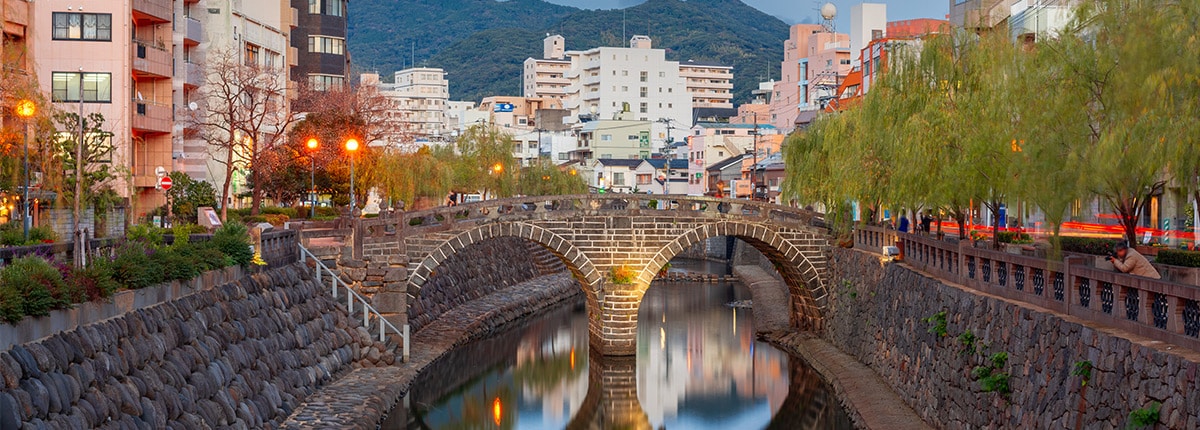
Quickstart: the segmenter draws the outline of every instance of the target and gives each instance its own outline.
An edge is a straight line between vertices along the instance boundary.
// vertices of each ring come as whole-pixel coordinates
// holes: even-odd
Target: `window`
[[[620,172],[613,172],[613,185],[618,186],[624,186],[625,184],[624,173]]]
[[[627,70],[623,70],[622,72],[622,76],[628,76],[628,72]]]
[[[627,140],[634,141],[638,140],[638,136],[636,135],[628,135],[627,138]]]
[[[53,33],[52,38],[56,40],[78,40],[101,41],[112,41],[111,14],[71,13],[54,12],[52,16],[53,20]]]
[[[605,135],[601,135],[601,141],[611,141],[612,139],[612,135],[610,134],[603,134]]]
[[[665,78],[665,72],[659,72],[659,77],[661,78]]]
[[[640,97],[644,98],[648,97],[648,88],[646,87],[641,87],[640,90]]]
[[[651,184],[652,179],[652,175],[648,174],[637,174],[636,179],[637,185],[647,185]]]
[[[246,42],[245,47],[244,61],[246,65],[251,66],[259,64],[261,60],[261,47]]]
[[[569,154],[565,152],[558,154],[558,159],[564,161],[569,159]]]
[[[640,104],[640,113],[648,113],[648,103],[643,102],[641,103]]]
[[[104,73],[52,72],[52,96],[54,102],[79,102],[82,98],[82,102],[99,103],[111,103],[111,73]]]
[[[640,81],[643,82],[647,82],[648,80],[648,72],[644,71],[643,70],[640,74]]]
[[[344,85],[344,77],[342,76],[311,74],[313,75],[309,75],[311,85],[314,90],[321,91],[332,89],[341,89]]]
[[[308,14],[320,14],[321,12],[319,0],[308,0]]]
[[[628,92],[628,86],[622,86],[621,89],[622,92]]]
[[[343,55],[345,51],[345,39],[326,36],[309,36],[309,52],[316,53],[323,53],[339,55]]]
[[[344,0],[325,0],[325,14],[332,16],[344,16]]]
[[[535,141],[530,141],[527,146],[528,146],[529,149],[537,149],[538,147],[538,143]]]

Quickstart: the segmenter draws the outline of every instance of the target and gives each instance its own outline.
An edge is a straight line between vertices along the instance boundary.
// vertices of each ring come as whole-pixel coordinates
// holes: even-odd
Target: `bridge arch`
[[[725,236],[740,239],[761,252],[776,266],[788,287],[791,304],[790,320],[793,327],[810,330],[821,329],[827,296],[825,282],[817,265],[825,262],[821,244],[824,240],[815,233],[799,231],[779,231],[773,226],[759,223],[738,221],[722,221],[711,224],[699,226],[678,237],[661,248],[640,272],[638,285],[647,288],[662,268],[684,250],[712,238]],[[805,244],[798,247],[797,242]],[[644,288],[638,295],[644,294]]]
[[[424,285],[434,274],[438,266],[460,251],[485,240],[508,237],[528,240],[547,249],[562,261],[582,285],[588,303],[589,313],[597,312],[599,308],[596,289],[603,277],[586,255],[567,239],[543,227],[526,222],[507,222],[481,225],[459,233],[436,247],[425,256],[409,277],[407,292],[411,304],[419,297]]]

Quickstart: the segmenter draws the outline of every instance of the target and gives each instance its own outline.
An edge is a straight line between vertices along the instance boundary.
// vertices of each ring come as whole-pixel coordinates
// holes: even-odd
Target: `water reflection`
[[[824,382],[807,365],[766,344],[755,341],[750,310],[725,307],[729,301],[750,299],[743,287],[727,284],[678,283],[656,284],[647,292],[640,310],[637,357],[605,357],[589,352],[587,316],[581,305],[568,306],[532,320],[525,325],[454,351],[420,375],[406,401],[408,408],[397,407],[380,427],[387,429],[503,429],[618,428],[636,429],[775,428],[852,428]],[[675,261],[675,270],[723,272],[725,267]]]

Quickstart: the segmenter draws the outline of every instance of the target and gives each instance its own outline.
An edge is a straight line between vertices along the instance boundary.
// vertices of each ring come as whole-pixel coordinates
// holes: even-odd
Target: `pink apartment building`
[[[816,112],[821,106],[822,101],[835,95],[837,86],[851,69],[850,35],[830,32],[824,26],[815,24],[796,24],[791,27],[789,39],[784,42],[785,57],[781,67],[781,81],[775,83],[774,92],[771,98],[770,123],[782,131],[787,132],[793,130],[801,112]]]

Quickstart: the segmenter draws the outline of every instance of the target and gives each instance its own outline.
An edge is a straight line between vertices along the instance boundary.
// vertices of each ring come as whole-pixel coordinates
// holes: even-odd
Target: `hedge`
[[[1113,251],[1113,247],[1121,240],[1115,239],[1076,237],[1060,237],[1063,252],[1068,252],[1101,255],[1105,255]]]
[[[1187,267],[1200,267],[1200,252],[1179,250],[1163,248],[1158,250],[1156,262],[1160,264]]]

